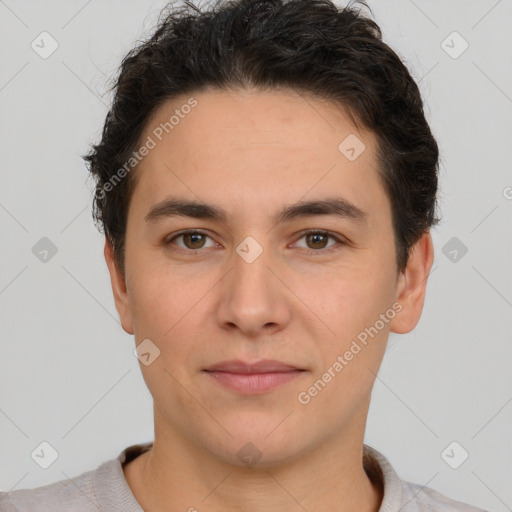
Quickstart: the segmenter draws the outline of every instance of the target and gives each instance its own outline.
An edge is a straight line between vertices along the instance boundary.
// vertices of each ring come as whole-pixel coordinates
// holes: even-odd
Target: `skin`
[[[127,482],[143,509],[155,511],[266,511],[378,511],[383,491],[371,482],[362,465],[363,440],[372,388],[383,357],[389,332],[406,333],[416,327],[422,313],[428,276],[433,262],[433,244],[428,232],[414,246],[405,272],[397,274],[390,203],[377,173],[376,138],[370,131],[358,131],[344,111],[323,101],[284,89],[264,92],[256,90],[207,91],[192,95],[199,102],[141,162],[128,214],[124,277],[115,265],[112,248],[107,241],[104,248],[116,305],[124,331],[135,336],[136,345],[148,338],[160,349],[160,356],[147,366],[139,365],[154,402],[155,439],[152,450],[122,466]],[[221,361],[236,358],[252,362],[266,358],[282,361],[307,370],[295,379],[271,391],[254,396],[243,396],[220,385],[201,370]],[[330,198],[335,192],[368,213],[367,225],[331,215],[311,216],[276,224],[271,217],[284,206],[297,201]],[[402,308],[306,406],[296,398],[322,376],[349,347],[359,333],[370,326],[397,301]],[[228,222],[173,216],[152,224],[143,220],[151,207],[171,195],[221,206],[228,212]],[[142,141],[190,97],[183,96],[164,103],[148,122]],[[356,160],[350,161],[337,148],[349,134],[355,134],[367,147]],[[247,236],[252,236],[264,251],[250,264],[236,253],[236,248]],[[249,441],[262,453],[259,462],[250,468],[237,457],[238,451]],[[328,230],[347,242],[343,245],[330,238],[316,240],[302,234],[305,229]],[[200,228],[207,236],[194,240],[184,236],[165,246],[177,231]]]

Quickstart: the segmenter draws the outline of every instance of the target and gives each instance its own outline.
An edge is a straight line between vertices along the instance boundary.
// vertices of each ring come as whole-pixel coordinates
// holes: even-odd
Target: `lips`
[[[241,374],[253,374],[276,373],[302,370],[301,368],[278,361],[274,360],[263,360],[253,363],[249,363],[239,360],[231,360],[218,363],[206,369],[205,371],[214,372],[223,372]]]
[[[307,370],[275,360],[263,360],[253,363],[249,363],[239,360],[231,360],[218,363],[204,370],[205,374],[216,383],[231,391],[245,395],[261,395],[269,392],[305,374]]]

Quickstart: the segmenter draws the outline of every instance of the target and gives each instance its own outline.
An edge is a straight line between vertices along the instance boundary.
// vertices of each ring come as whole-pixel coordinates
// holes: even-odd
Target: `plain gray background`
[[[0,228],[1,232],[0,297],[0,490],[35,487],[78,475],[118,455],[127,445],[153,439],[152,403],[134,356],[134,338],[124,333],[118,321],[103,255],[103,236],[95,229],[91,216],[92,183],[81,158],[91,142],[98,142],[110,98],[104,91],[125,53],[153,27],[164,1],[38,1],[0,0],[1,55],[0,80]],[[374,388],[365,441],[387,456],[401,478],[434,488],[451,497],[496,512],[512,510],[512,371],[512,179],[510,152],[512,139],[511,0],[469,2],[461,0],[369,0],[386,42],[400,54],[421,87],[427,117],[441,150],[440,203],[443,220],[433,232],[436,253],[422,318],[415,331],[405,335],[391,334],[387,354]],[[45,440],[57,450],[59,458],[47,469],[42,469],[30,455]],[[44,30],[58,43],[58,49],[45,60],[30,47]],[[32,249],[44,237],[51,240],[58,252],[43,263]],[[460,461],[465,449],[470,456],[455,470],[446,463]]]

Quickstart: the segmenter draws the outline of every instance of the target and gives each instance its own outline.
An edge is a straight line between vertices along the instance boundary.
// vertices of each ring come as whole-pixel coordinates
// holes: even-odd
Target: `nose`
[[[284,328],[291,319],[291,293],[281,279],[278,265],[267,256],[265,249],[256,259],[245,258],[237,253],[234,254],[233,267],[223,280],[219,292],[221,297],[217,312],[219,325],[225,329],[233,330],[237,329],[247,337],[255,337],[262,334],[268,335]]]

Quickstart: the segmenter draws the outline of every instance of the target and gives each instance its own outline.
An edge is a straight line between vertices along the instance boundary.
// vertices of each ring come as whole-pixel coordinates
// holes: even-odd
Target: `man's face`
[[[396,304],[403,275],[397,276],[390,204],[377,173],[376,140],[372,132],[358,132],[347,116],[334,106],[287,90],[270,92],[205,92],[192,95],[198,105],[186,109],[188,96],[166,102],[151,119],[140,141],[145,144],[149,135],[156,144],[141,162],[128,214],[125,260],[126,270],[125,291],[115,297],[124,329],[135,336],[137,345],[148,338],[161,353],[150,365],[140,364],[143,376],[155,403],[155,428],[241,466],[240,449],[250,441],[267,465],[292,458],[337,437],[362,438],[372,388],[390,330],[398,320]],[[234,389],[206,369],[227,359],[252,363],[265,359],[277,360],[302,370],[272,389]],[[198,202],[226,212],[223,220],[176,215],[145,217],[169,198]],[[283,209],[299,202],[322,201],[342,198],[366,214],[362,217],[330,213],[277,216]],[[179,109],[168,134],[160,127]],[[314,229],[331,232],[333,236],[304,233]],[[247,378],[235,381],[247,386]],[[185,230],[196,232],[177,236]]]

